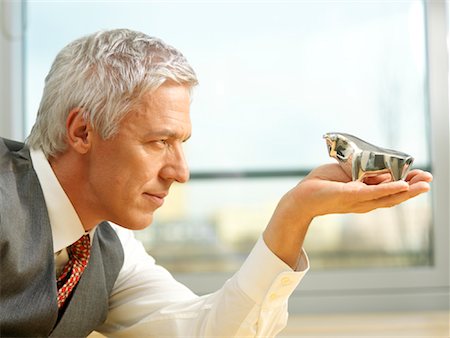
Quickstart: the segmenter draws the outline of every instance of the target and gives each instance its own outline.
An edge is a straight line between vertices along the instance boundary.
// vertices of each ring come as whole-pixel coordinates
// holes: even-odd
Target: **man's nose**
[[[164,179],[169,180],[176,181],[180,183],[184,183],[188,181],[190,176],[189,168],[185,157],[184,152],[182,145],[178,145],[174,150],[173,148],[171,152],[168,156],[167,162],[161,171],[161,175]]]

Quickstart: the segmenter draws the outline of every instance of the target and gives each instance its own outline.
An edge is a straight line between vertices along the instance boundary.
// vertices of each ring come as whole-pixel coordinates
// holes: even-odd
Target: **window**
[[[449,183],[440,170],[445,170],[445,165],[433,163],[433,155],[445,161],[448,169],[448,116],[434,115],[435,105],[444,99],[427,95],[436,82],[431,67],[433,42],[428,39],[430,14],[423,2],[411,0],[398,2],[349,1],[327,2],[261,2],[227,3],[216,1],[206,3],[110,2],[27,2],[28,30],[26,40],[26,129],[31,128],[39,102],[45,76],[55,55],[65,44],[82,35],[106,28],[127,27],[160,37],[183,51],[199,75],[200,85],[194,92],[192,108],[193,135],[186,148],[193,179],[184,186],[175,186],[165,206],[159,211],[152,227],[137,234],[157,260],[198,291],[210,291],[221,285],[225,277],[237,269],[266,225],[279,198],[315,166],[329,161],[321,134],[331,131],[342,131],[354,134],[378,145],[410,153],[416,158],[415,167],[433,170],[439,183]],[[376,211],[367,215],[326,216],[315,220],[305,245],[310,255],[313,271],[299,291],[304,299],[313,299],[315,292],[326,290],[339,294],[342,290],[387,288],[391,290],[408,285],[418,288],[433,287],[440,296],[445,284],[442,269],[437,271],[444,253],[436,241],[436,234],[445,233],[443,222],[448,222],[448,216],[436,209],[448,200],[448,193],[435,185],[432,193],[393,209]],[[325,282],[330,277],[346,286],[331,291],[333,287]],[[67,12],[77,21],[75,25],[67,22]],[[447,122],[447,133],[439,131]],[[409,276],[416,281],[410,285]]]

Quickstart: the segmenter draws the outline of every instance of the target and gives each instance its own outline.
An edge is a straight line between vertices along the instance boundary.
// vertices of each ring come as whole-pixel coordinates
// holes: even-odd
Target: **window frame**
[[[25,95],[24,82],[24,65],[25,59],[24,55],[25,25],[25,4],[21,1],[1,1],[0,6],[0,102],[2,102],[2,110],[0,114],[0,135],[4,137],[19,140],[25,139],[25,118],[24,99]]]

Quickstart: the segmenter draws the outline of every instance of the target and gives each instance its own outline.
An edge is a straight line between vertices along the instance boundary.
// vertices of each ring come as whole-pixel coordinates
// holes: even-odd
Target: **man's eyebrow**
[[[164,128],[165,129],[154,130],[150,131],[144,135],[148,138],[151,137],[160,137],[177,138],[181,138],[181,135],[172,129]],[[186,142],[191,136],[190,132],[185,138],[182,138],[182,142]]]
[[[186,142],[187,141],[191,138],[191,134],[188,134],[187,137],[182,140],[182,142]]]

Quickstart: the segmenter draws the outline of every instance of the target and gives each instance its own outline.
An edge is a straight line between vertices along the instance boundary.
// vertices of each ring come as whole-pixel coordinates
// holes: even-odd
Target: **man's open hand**
[[[271,250],[290,266],[295,268],[297,260],[297,255],[303,243],[309,225],[314,217],[322,215],[340,213],[364,213],[379,208],[392,207],[420,194],[429,191],[432,178],[430,173],[420,170],[412,170],[407,176],[405,181],[390,182],[390,175],[385,174],[367,178],[364,182],[352,181],[338,164],[326,164],[315,169],[281,199],[264,234],[264,239]]]
[[[338,164],[328,164],[319,167],[311,172],[305,179],[300,182],[296,188],[289,192],[297,203],[305,203],[309,206],[304,212],[311,218],[321,215],[337,213],[364,213],[379,208],[392,207],[420,194],[428,191],[430,188],[429,184],[432,180],[432,174],[417,169],[410,172],[407,176],[405,181],[388,182],[392,179],[389,174],[380,175],[366,179],[365,182],[352,181],[345,173]]]

